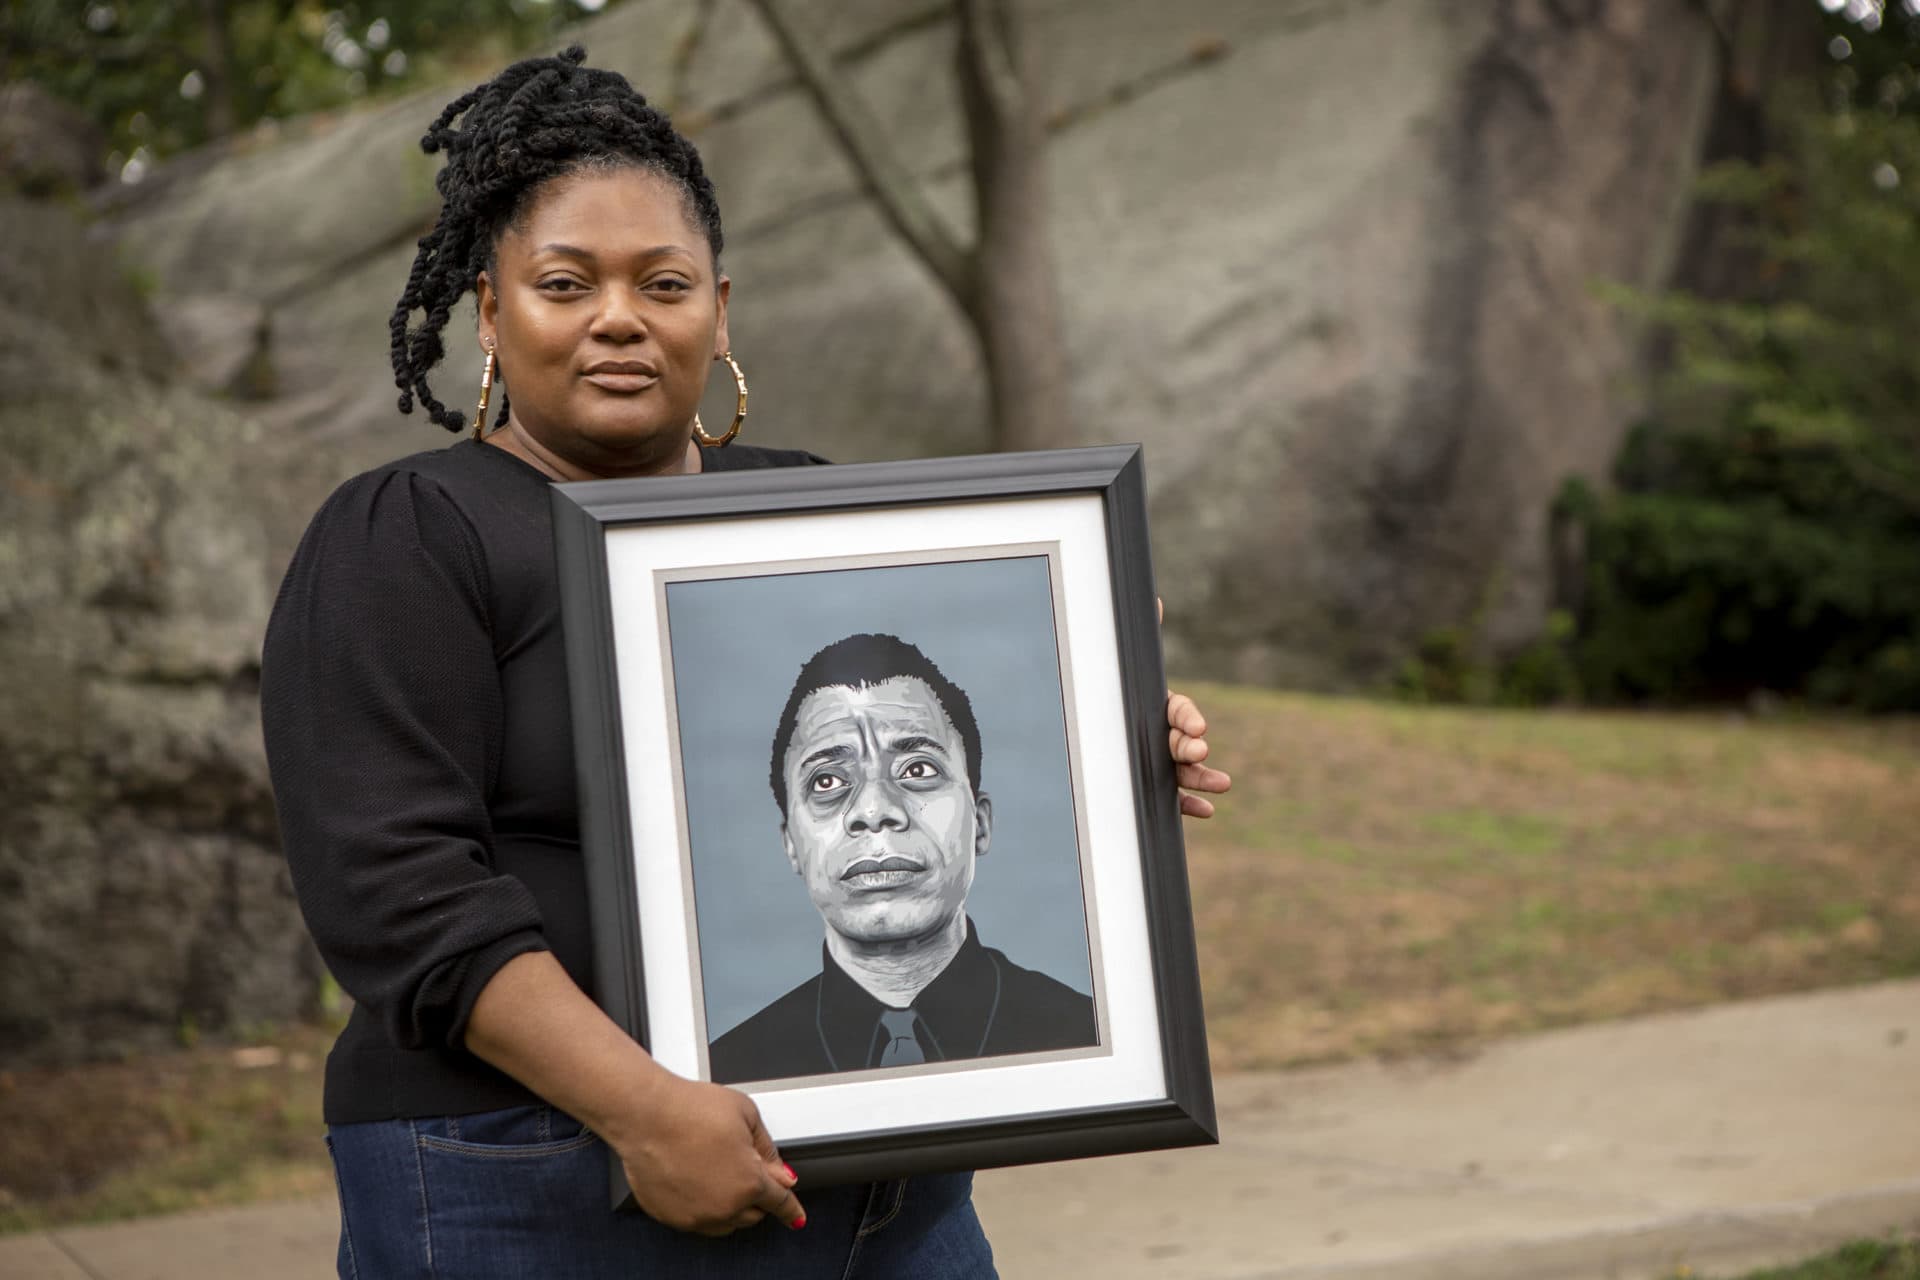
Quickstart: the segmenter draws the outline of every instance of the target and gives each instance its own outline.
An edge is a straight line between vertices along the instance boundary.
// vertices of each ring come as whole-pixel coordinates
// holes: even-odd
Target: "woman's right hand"
[[[783,1164],[751,1098],[720,1085],[689,1081],[658,1068],[645,1103],[627,1133],[601,1134],[615,1149],[638,1205],[657,1221],[676,1229],[717,1236],[755,1225],[769,1214],[795,1230],[805,1225],[805,1211],[793,1192],[794,1174]]]
[[[676,1229],[720,1236],[773,1216],[793,1229],[805,1225],[804,1209],[792,1192],[795,1176],[784,1166],[751,1098],[724,1086],[687,1080],[662,1067],[583,994],[549,951],[532,951],[513,957],[493,975],[475,1002],[464,1036],[467,1047],[594,1131],[617,1153],[639,1206],[654,1219]]]

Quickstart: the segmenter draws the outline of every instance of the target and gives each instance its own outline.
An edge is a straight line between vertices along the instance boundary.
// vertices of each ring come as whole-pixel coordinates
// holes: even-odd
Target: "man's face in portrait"
[[[921,679],[904,675],[861,688],[832,684],[813,691],[800,705],[783,766],[788,798],[782,843],[828,927],[852,941],[865,944],[910,943],[937,933],[963,912],[977,857],[986,854],[990,830],[991,804],[967,776],[964,742],[929,685]]]

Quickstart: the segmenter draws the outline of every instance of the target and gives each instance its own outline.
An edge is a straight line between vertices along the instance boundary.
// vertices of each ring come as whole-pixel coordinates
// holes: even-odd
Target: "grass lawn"
[[[1218,762],[1237,778],[1214,821],[1188,825],[1190,865],[1215,1069],[1252,1069],[1372,1053],[1450,1051],[1489,1034],[1920,972],[1920,723],[1428,708],[1184,684],[1211,714]],[[319,1128],[319,1070],[330,1032],[294,1027],[257,1046],[209,1046],[136,1061],[0,1078],[0,1231],[322,1191],[331,1185]],[[1777,1280],[1912,1278],[1913,1271],[1782,1272]]]
[[[1920,1243],[1859,1241],[1797,1265],[1751,1273],[1740,1280],[1920,1280]],[[1692,1280],[1692,1272],[1675,1273],[1673,1280]]]
[[[1364,1054],[1443,1050],[1485,1035],[1920,972],[1920,721],[1754,720],[1722,714],[1673,715],[1429,708],[1205,686],[1192,690],[1210,714],[1218,761],[1237,781],[1214,821],[1187,826],[1190,865],[1215,1069],[1265,1068]]]

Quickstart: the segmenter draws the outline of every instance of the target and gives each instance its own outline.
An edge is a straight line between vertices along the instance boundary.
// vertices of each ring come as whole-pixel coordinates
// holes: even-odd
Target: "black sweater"
[[[572,741],[547,477],[503,449],[467,441],[388,464],[344,483],[319,510],[291,561],[269,624],[262,661],[262,716],[283,841],[300,906],[323,957],[355,1008],[327,1063],[324,1112],[328,1124],[483,1111],[535,1101],[531,1092],[463,1049],[466,1022],[480,990],[509,958],[549,949],[580,986],[592,990],[589,914],[578,828]],[[811,454],[736,445],[702,454],[708,471],[818,463]]]

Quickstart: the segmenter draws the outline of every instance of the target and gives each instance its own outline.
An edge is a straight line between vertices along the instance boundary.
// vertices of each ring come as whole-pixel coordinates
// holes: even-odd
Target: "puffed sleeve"
[[[517,954],[546,948],[538,907],[523,883],[491,871],[488,793],[501,756],[502,700],[491,637],[484,551],[466,518],[432,479],[388,469],[349,480],[317,514],[292,560],[269,623],[262,659],[261,694],[265,742],[284,845],[301,910],[325,961],[341,985],[402,1048],[460,1047],[474,1000],[495,972]]]

